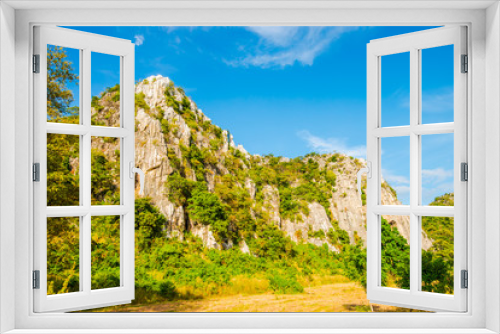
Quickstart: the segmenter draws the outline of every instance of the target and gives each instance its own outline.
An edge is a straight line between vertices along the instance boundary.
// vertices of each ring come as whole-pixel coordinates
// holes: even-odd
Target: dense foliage
[[[228,144],[229,134],[197,114],[196,107],[181,90],[170,83],[164,92],[166,106],[148,106],[143,93],[136,94],[136,108],[141,108],[159,121],[167,149],[167,158],[173,170],[165,184],[165,194],[172,203],[182,207],[187,222],[185,234],[167,239],[166,232],[169,222],[149,198],[137,199],[135,203],[136,275],[136,303],[152,303],[164,300],[202,298],[217,294],[246,293],[301,293],[307,285],[321,277],[342,275],[366,285],[366,249],[358,234],[349,235],[332,216],[332,198],[337,189],[337,175],[344,172],[345,164],[361,165],[358,160],[341,154],[321,155],[315,153],[293,159],[287,159],[270,155],[263,157],[248,155]],[[48,294],[65,293],[79,290],[79,230],[81,223],[79,218],[48,218]],[[47,138],[48,185],[47,200],[49,206],[79,205],[79,136],[49,134]],[[432,249],[422,252],[423,291],[453,293],[453,220],[449,218],[422,217],[422,229],[433,241]],[[91,217],[92,290],[118,286],[120,282],[120,216]],[[112,139],[101,138],[92,143],[92,162],[91,194],[93,206],[119,204],[120,164],[119,143]],[[409,244],[389,220],[382,219],[382,285],[409,289]],[[327,231],[310,230],[293,241],[271,218],[267,204],[273,197],[279,207],[280,218],[292,224],[300,222],[309,215],[310,204],[316,202],[324,207],[333,227]],[[60,69],[55,80],[60,86],[54,93],[54,107],[47,118],[77,123],[78,119],[71,111],[67,84],[77,78],[68,74],[72,64],[65,63],[63,51],[59,55],[51,54]],[[113,86],[92,100],[94,115],[119,102],[119,86]],[[208,226],[221,249],[209,249],[188,229],[193,225]],[[185,120],[191,134],[190,142],[173,141],[180,128],[174,119],[164,119],[167,106]],[[453,205],[453,194],[445,194],[430,205]],[[321,247],[307,242],[307,237],[325,241]],[[209,139],[209,145],[199,145],[196,140],[202,136]],[[243,252],[236,246],[244,242],[248,247],[248,253]],[[250,194],[248,182],[254,185],[254,195]],[[364,205],[367,196],[361,193]],[[209,191],[209,179],[214,181]],[[100,124],[97,116],[92,120]]]
[[[410,289],[410,248],[406,239],[402,237],[396,228],[391,226],[389,222],[385,218],[381,218],[382,229],[381,236],[381,250],[382,260],[381,269],[382,286],[390,286],[394,284],[398,287],[405,289]]]
[[[432,247],[427,251],[422,251],[422,290],[425,291],[452,294],[454,283],[454,219],[450,217],[422,217],[422,229],[432,240]],[[454,195],[452,193],[436,197],[434,201],[429,205],[433,206],[454,206]]]
[[[74,100],[73,91],[67,86],[78,85],[78,76],[75,71],[71,62],[67,60],[67,53],[64,48],[50,45],[47,49],[47,119],[53,122],[74,123],[75,117],[78,121],[78,114],[79,110],[78,106],[72,106]]]

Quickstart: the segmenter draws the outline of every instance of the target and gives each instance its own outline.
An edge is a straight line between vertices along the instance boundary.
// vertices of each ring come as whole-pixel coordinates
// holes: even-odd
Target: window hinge
[[[468,55],[462,54],[461,57],[461,73],[468,73]]]
[[[33,283],[32,285],[33,289],[40,289],[40,271],[38,270],[34,270],[32,276]]]
[[[32,177],[34,182],[39,182],[40,180],[40,165],[39,163],[35,163],[33,164]]]
[[[468,181],[468,164],[466,163],[461,163],[461,181]]]
[[[33,73],[40,73],[40,55],[38,54],[34,54],[33,57]]]
[[[468,287],[468,271],[466,270],[462,270],[461,273],[461,288],[463,289],[467,289]]]

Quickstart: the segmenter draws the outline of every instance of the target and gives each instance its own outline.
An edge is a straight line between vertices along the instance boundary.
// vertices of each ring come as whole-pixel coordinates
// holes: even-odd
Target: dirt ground
[[[210,298],[199,300],[181,300],[164,302],[160,304],[150,305],[126,305],[93,310],[99,312],[410,312],[414,310],[389,306],[370,304],[366,297],[365,291],[358,282],[345,282],[305,288],[305,293],[280,295],[269,293],[254,295],[238,295]]]

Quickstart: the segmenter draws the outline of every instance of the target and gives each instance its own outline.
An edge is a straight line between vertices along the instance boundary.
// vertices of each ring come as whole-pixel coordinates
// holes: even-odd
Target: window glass
[[[92,194],[92,205],[120,205],[120,139],[113,137],[92,137],[92,173],[91,180],[92,184],[91,188]]]
[[[381,138],[381,205],[409,205],[410,185],[410,159],[409,155],[410,141],[408,136],[404,137],[395,137]]]
[[[79,115],[80,101],[80,50],[52,45],[47,45],[47,122],[63,123],[78,124],[80,123]]]
[[[410,225],[410,221],[409,216],[386,216],[381,216],[381,286],[386,287],[397,288],[410,290],[410,233],[409,229]]]
[[[454,180],[454,136],[451,132],[450,134],[443,134],[425,135],[421,136],[421,156],[422,162],[421,169],[421,197],[422,205],[430,205],[453,206]],[[442,200],[444,195],[445,200]]]
[[[91,218],[92,231],[91,234],[92,241],[91,250],[91,270],[92,290],[116,287],[120,286],[120,224],[121,216],[97,216]]]
[[[401,126],[410,125],[410,52],[398,53],[400,54],[386,55],[381,57],[381,117],[382,127]]]
[[[47,136],[47,206],[75,206],[80,205],[80,174],[80,150],[79,146],[80,140],[80,136],[75,135],[57,134],[48,133]]]
[[[61,294],[80,291],[79,262],[80,240],[80,217],[68,217],[51,218],[47,218],[47,295]]]
[[[91,125],[118,127],[120,126],[120,106],[121,102],[120,89],[120,57],[118,56],[94,52],[92,52],[91,57],[92,62],[91,73],[91,90],[92,98],[91,105],[92,109],[91,116]]]
[[[432,242],[431,244],[422,242],[422,284],[421,291],[449,294],[453,294],[454,288],[454,219],[450,217],[429,217],[425,216],[421,218],[422,236],[428,237]],[[441,203],[446,200],[453,201],[453,197],[449,198],[442,198],[438,201]]]
[[[421,115],[421,120],[423,124],[430,123],[454,122],[454,65],[454,49],[453,45],[449,45],[433,48],[425,49],[421,50],[421,92],[422,96]]]

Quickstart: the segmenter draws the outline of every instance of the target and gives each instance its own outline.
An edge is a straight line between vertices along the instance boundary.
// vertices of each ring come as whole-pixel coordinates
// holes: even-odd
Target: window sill
[[[397,334],[466,334],[477,334],[496,333],[487,329],[204,329],[145,329],[141,330],[137,329],[125,330],[120,329],[94,330],[68,329],[56,329],[52,330],[48,329],[24,329],[20,330],[12,330],[4,333],[7,334],[241,334],[295,334],[368,334],[372,333]]]

